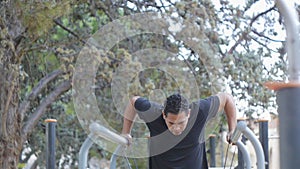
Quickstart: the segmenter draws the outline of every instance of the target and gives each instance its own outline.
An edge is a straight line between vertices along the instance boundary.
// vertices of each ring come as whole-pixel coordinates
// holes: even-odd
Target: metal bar
[[[246,123],[243,123],[239,122],[238,121],[237,126],[234,131],[232,135],[232,138],[231,139],[233,143],[239,142],[238,141],[242,134],[242,131],[237,127],[241,125],[246,125]]]
[[[224,166],[225,164],[224,151],[223,152],[224,148],[224,144],[226,144],[222,141],[220,142],[221,156],[221,166],[224,167],[226,166]],[[224,138],[224,132],[225,134],[223,127],[221,127],[221,138]]]
[[[236,166],[236,169],[244,169],[245,167],[245,165],[248,165],[244,162],[245,160],[244,158],[246,157],[243,157],[243,153],[239,148],[238,150],[238,166]],[[241,143],[245,144],[246,140],[246,137],[243,135],[242,134]],[[251,162],[249,165],[251,166]],[[247,151],[246,153],[248,153]]]
[[[89,166],[87,166],[88,154],[89,150],[93,144],[92,135],[90,134],[86,139],[82,145],[79,152],[79,163],[78,165],[79,169],[85,169]]]
[[[259,141],[254,134],[247,126],[246,122],[242,121],[239,121],[237,124],[237,126],[232,136],[232,139],[233,143],[239,142],[238,141],[239,137],[237,137],[241,135],[242,132],[249,140],[250,140],[254,148],[256,153],[257,163],[257,169],[265,169],[265,162],[264,153],[261,145]]]
[[[287,41],[287,46],[286,44],[288,57],[288,62],[289,68],[288,66],[289,76],[289,81],[295,81],[300,82],[300,56],[297,56],[300,54],[299,45],[300,47],[299,32],[299,21],[297,13],[293,5],[294,5],[292,1],[284,0],[276,0],[276,4],[279,9],[280,13],[283,15],[284,21],[286,27]]]
[[[113,132],[97,123],[92,123],[90,126],[90,130],[93,135],[98,136],[99,136],[108,140],[112,142],[117,143],[122,145],[126,145],[128,144],[128,140],[124,137],[120,135]]]
[[[210,134],[209,140],[210,148],[209,153],[210,151],[210,167],[216,167],[216,135],[212,134],[211,136]]]
[[[300,164],[300,161],[298,157],[300,152],[300,144],[299,146],[300,138],[300,129],[299,125],[300,115],[300,87],[286,87],[279,90],[277,94],[277,99],[280,124],[280,168],[299,168]],[[299,21],[297,13],[294,6],[293,2],[284,0],[277,0],[276,4],[280,12],[283,16],[286,28],[287,38],[287,49],[288,59],[289,81],[299,83],[300,81],[300,56],[296,56],[300,54],[299,23]]]
[[[239,150],[242,154],[243,160],[243,164],[240,166],[239,164],[239,168],[242,169],[251,169],[251,163],[250,156],[245,146],[242,141],[237,141],[236,144],[237,145]]]
[[[251,130],[247,127],[248,128],[245,128],[243,133],[251,142],[254,147],[256,154],[257,164],[257,168],[260,169],[265,169],[265,162],[264,153],[261,145],[259,141]]]
[[[55,169],[55,155],[56,147],[55,149],[56,135],[56,126],[57,120],[53,119],[48,119],[44,121],[48,124],[46,124],[46,137],[47,135],[46,142],[46,169]]]
[[[258,121],[259,123],[259,139],[262,145],[263,151],[264,151],[265,161],[265,168],[268,169],[269,169],[269,148],[268,131],[268,120],[260,120]]]
[[[123,146],[121,145],[119,145],[116,149],[114,153],[112,155],[110,161],[110,169],[116,169],[116,162],[118,154],[119,154],[121,153],[119,152],[123,150]]]
[[[300,119],[300,88],[285,88],[278,91],[277,94],[278,109],[280,122],[279,128],[280,134],[280,168],[284,169],[285,168],[289,169],[292,168],[299,168],[300,164],[299,156],[300,152],[300,129],[299,125]]]
[[[245,164],[244,161],[245,161],[243,156],[243,152],[239,149],[238,150],[238,166],[237,164],[236,169],[243,169],[245,168]],[[245,144],[246,139],[244,135],[242,135],[241,142]],[[241,118],[237,119],[237,122],[244,121],[247,119],[245,118]]]
[[[79,156],[79,169],[86,169],[87,167],[88,154],[89,150],[93,144],[93,142],[92,138],[97,138],[95,137],[99,136],[112,142],[117,143],[121,146],[127,145],[128,144],[128,140],[124,137],[113,132],[97,123],[92,123],[90,126],[90,130],[91,132],[87,139],[85,140],[80,149]],[[111,163],[112,169],[116,168],[116,157],[117,156],[113,155],[111,161],[112,159]],[[120,150],[120,148],[118,147],[115,152],[121,151]]]

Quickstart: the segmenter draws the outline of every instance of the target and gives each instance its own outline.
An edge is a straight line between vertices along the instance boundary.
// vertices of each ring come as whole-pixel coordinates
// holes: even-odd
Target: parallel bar
[[[238,152],[238,166],[237,164],[236,169],[244,169],[246,164],[244,163],[245,159],[244,158],[246,157],[243,157],[243,153],[239,146],[237,147],[239,147]],[[244,135],[242,135],[241,142],[245,144],[246,139]],[[245,121],[248,119],[244,118],[240,118],[236,120],[238,121],[236,122]],[[251,168],[251,164],[249,164],[250,166]],[[240,145],[243,146],[244,146],[245,145]],[[241,147],[243,148],[245,147]]]
[[[209,150],[210,154],[210,167],[216,167],[216,135],[210,135],[209,140],[210,148],[210,152]]]
[[[90,130],[95,136],[99,136],[108,140],[112,142],[117,143],[122,145],[126,145],[128,144],[128,140],[124,137],[111,131],[108,129],[97,123],[92,123],[90,126]]]
[[[239,149],[238,150],[238,167],[237,165],[235,169],[243,169],[246,167],[244,166],[248,167],[247,164],[248,165],[245,161],[245,158],[248,158],[246,157],[244,157],[245,152],[242,151],[238,145]],[[246,140],[245,136],[243,134],[242,136],[241,143],[244,144],[245,144]],[[248,166],[251,167],[251,163],[249,164],[250,166]],[[237,144],[239,142],[238,140]]]
[[[91,133],[86,139],[82,145],[79,152],[79,163],[78,165],[79,169],[86,169],[88,167],[87,164],[88,158],[88,154],[89,150],[93,144],[93,140],[91,139],[92,135]]]
[[[111,157],[110,162],[110,169],[116,169],[117,167],[116,166],[118,154],[120,154],[121,151],[123,151],[124,146],[119,145],[114,152]]]
[[[239,141],[239,138],[241,135],[242,132],[251,142],[254,148],[256,153],[257,165],[257,169],[265,169],[265,162],[264,153],[261,145],[259,141],[254,134],[247,126],[246,122],[242,121],[239,121],[237,124],[237,126],[232,136],[232,140],[234,144],[235,143]]]
[[[263,151],[264,151],[265,161],[265,168],[268,169],[269,169],[269,148],[268,131],[268,120],[260,120],[258,121],[259,123],[259,139],[262,145]]]
[[[90,126],[90,130],[91,132],[87,139],[85,140],[80,149],[79,156],[79,169],[86,169],[87,167],[88,154],[89,150],[93,144],[93,142],[92,138],[98,137],[99,136],[110,141],[114,142],[119,144],[119,147],[117,148],[116,152],[120,151],[121,147],[120,146],[123,146],[128,144],[128,140],[124,137],[113,132],[108,129],[97,123],[92,123]],[[116,167],[116,157],[114,154],[111,163],[111,169],[117,168]]]
[[[259,141],[254,134],[249,128],[245,128],[244,132],[243,133],[251,142],[253,145],[256,153],[257,163],[257,168],[260,169],[265,169],[265,162],[264,153],[261,145]]]
[[[238,122],[237,125],[237,126],[234,131],[232,135],[232,138],[231,139],[233,143],[239,142],[238,141],[240,138],[242,134],[242,131],[239,126],[244,125],[246,126],[244,127],[247,127],[246,123],[242,122]]]
[[[250,156],[245,146],[242,141],[237,141],[236,144],[237,145],[239,150],[241,153],[243,158],[243,162],[241,166],[240,164],[238,167],[240,169],[251,169],[251,163]]]
[[[57,121],[54,119],[48,119],[44,121],[48,124],[46,124],[46,137],[47,135],[46,142],[46,169],[55,169],[55,155],[56,147],[55,149],[56,135],[56,125]]]

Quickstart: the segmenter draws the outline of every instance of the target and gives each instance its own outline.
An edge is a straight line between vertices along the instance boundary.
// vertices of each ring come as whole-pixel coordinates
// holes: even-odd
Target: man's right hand
[[[129,134],[121,134],[123,137],[127,139],[127,146],[130,146],[132,143],[132,136]]]

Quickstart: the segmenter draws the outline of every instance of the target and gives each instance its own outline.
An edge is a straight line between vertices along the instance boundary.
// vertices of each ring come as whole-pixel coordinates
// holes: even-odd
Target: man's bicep
[[[224,108],[226,102],[226,98],[227,96],[226,95],[228,94],[222,93],[218,93],[217,96],[219,100],[219,103],[218,112],[221,112]]]
[[[219,111],[220,113],[220,100],[218,96],[213,96],[209,97],[210,108],[209,109],[209,113],[208,113],[209,115],[208,119],[210,119],[216,116]]]

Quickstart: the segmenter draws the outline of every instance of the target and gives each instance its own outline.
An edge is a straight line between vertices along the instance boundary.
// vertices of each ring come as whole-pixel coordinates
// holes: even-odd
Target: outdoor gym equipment
[[[237,126],[233,134],[231,139],[233,143],[235,143],[241,151],[242,153],[246,168],[246,169],[250,169],[251,167],[251,163],[249,154],[246,149],[244,145],[239,139],[243,133],[249,140],[250,140],[255,150],[257,162],[257,169],[265,169],[265,158],[263,149],[260,142],[259,141],[256,137],[254,133],[248,128],[245,121],[239,121],[237,124]]]
[[[93,144],[93,138],[99,137],[99,136],[112,142],[117,143],[119,144],[112,156],[110,162],[110,169],[115,169],[116,167],[116,154],[120,154],[118,152],[122,150],[122,148],[128,144],[128,140],[124,137],[113,132],[103,126],[99,124],[94,122],[89,127],[91,133],[89,135],[84,142],[80,149],[79,156],[79,169],[86,169],[87,167],[88,154],[89,150]]]
[[[119,145],[116,149],[112,156],[110,160],[110,169],[116,169],[116,154],[120,154],[118,153],[128,144],[128,140],[124,137],[111,131],[103,126],[97,123],[92,123],[90,126],[90,130],[91,132],[81,147],[79,154],[79,169],[86,169],[87,167],[88,153],[89,150],[93,144],[93,138],[97,137],[101,137],[115,143],[118,143]],[[257,169],[265,169],[265,162],[264,153],[261,145],[259,141],[251,130],[249,129],[244,121],[239,121],[241,122],[238,122],[237,126],[232,136],[232,141],[238,146],[239,150],[241,150],[243,157],[244,162],[246,169],[250,169],[251,167],[251,163],[250,156],[245,146],[239,139],[242,134],[243,134],[250,140],[254,147],[256,152],[257,160]]]

